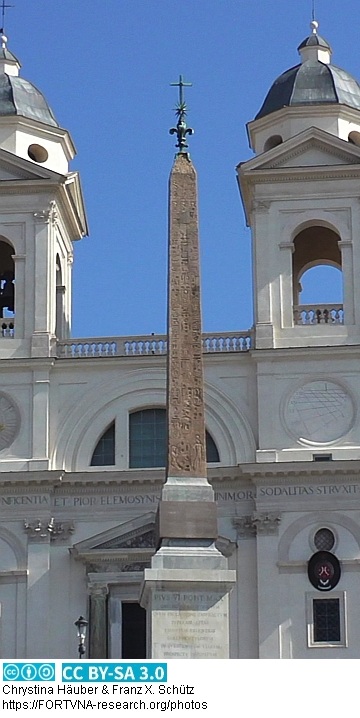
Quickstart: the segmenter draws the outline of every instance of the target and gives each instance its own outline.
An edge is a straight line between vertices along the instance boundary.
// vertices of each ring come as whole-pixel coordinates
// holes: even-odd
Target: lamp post
[[[81,615],[74,623],[77,628],[77,635],[79,640],[78,647],[79,658],[80,660],[86,651],[85,642],[86,633],[86,629],[88,625],[88,621]]]

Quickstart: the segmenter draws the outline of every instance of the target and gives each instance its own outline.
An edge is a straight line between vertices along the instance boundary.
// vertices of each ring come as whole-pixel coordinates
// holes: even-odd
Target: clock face
[[[10,398],[5,395],[0,393],[0,451],[5,448],[11,445],[18,432],[20,424],[20,420],[19,413],[17,408]]]
[[[351,427],[354,419],[354,408],[350,395],[338,384],[332,381],[318,380],[306,383],[303,387],[297,389],[288,402],[285,414],[286,424],[293,435],[299,440],[303,440],[313,443],[327,443],[335,441],[345,435]]]

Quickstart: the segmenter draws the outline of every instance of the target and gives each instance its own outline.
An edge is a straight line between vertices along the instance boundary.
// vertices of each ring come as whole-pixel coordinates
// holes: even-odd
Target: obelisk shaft
[[[199,251],[196,171],[187,153],[176,155],[170,177],[169,196],[169,252],[168,281],[168,344],[167,367],[167,401],[168,445],[167,476],[206,477],[206,465],[201,321]]]
[[[206,477],[205,434],[200,297],[200,283],[196,175],[184,145],[180,119],[177,126],[179,150],[170,175],[169,210],[168,333],[167,386],[168,454],[166,481],[163,486],[157,513],[157,550],[151,561],[151,568],[145,569],[140,601],[147,611],[150,643],[149,657],[165,659],[229,658],[229,603],[228,594],[235,581],[235,572],[227,570],[227,559],[216,549],[215,542],[218,536],[216,503],[213,490]]]

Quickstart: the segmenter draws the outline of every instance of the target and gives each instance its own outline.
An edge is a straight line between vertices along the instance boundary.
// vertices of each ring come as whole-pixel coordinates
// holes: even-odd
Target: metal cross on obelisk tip
[[[186,135],[192,135],[194,132],[193,128],[187,127],[185,119],[187,112],[187,107],[184,98],[183,87],[192,87],[192,83],[184,82],[183,76],[180,74],[178,83],[169,83],[173,86],[179,87],[179,101],[175,108],[175,112],[178,119],[176,127],[170,129],[170,134],[176,134],[178,142],[175,146],[179,149],[179,153],[187,153],[188,145],[186,141]]]

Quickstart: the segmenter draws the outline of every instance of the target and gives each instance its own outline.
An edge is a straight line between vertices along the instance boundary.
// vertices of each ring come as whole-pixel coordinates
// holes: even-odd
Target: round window
[[[36,144],[31,144],[28,149],[28,155],[30,159],[38,163],[45,163],[48,158],[48,153],[46,149],[40,145]]]
[[[326,528],[322,528],[315,532],[314,539],[314,545],[318,551],[331,551],[335,543],[335,538],[334,534],[330,529]]]

